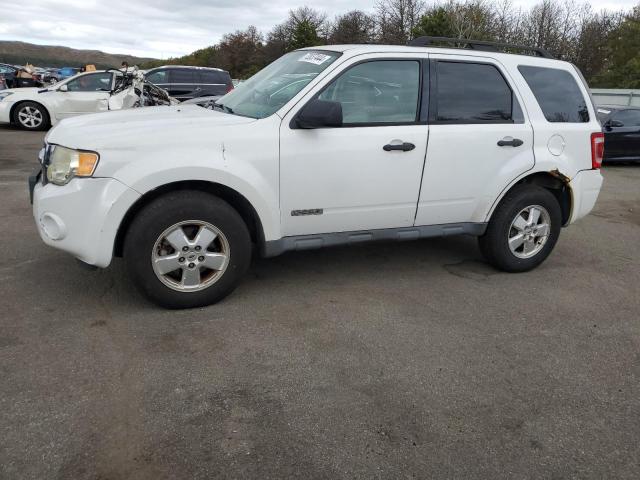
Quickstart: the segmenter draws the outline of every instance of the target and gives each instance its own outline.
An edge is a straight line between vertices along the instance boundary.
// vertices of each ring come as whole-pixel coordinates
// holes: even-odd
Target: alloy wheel
[[[31,128],[36,128],[40,126],[43,121],[43,117],[41,112],[36,108],[28,105],[21,108],[18,112],[18,118],[20,122],[24,127]]]
[[[159,235],[153,247],[151,260],[154,272],[159,280],[171,289],[182,292],[190,292],[202,290],[210,286],[221,278],[229,263],[230,249],[228,240],[218,228],[207,222],[196,220],[189,220],[172,225]]]
[[[514,256],[524,259],[533,257],[541,251],[550,235],[551,227],[550,214],[545,208],[539,205],[531,205],[521,210],[515,217],[509,229],[508,236],[508,242],[510,250]]]

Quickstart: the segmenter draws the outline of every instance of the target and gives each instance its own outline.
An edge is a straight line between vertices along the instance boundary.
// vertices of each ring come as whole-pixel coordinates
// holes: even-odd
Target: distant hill
[[[98,68],[120,67],[122,61],[126,61],[132,66],[150,62],[156,59],[106,53],[98,50],[82,50],[59,46],[38,45],[29,43],[14,41],[0,41],[0,63],[23,65],[28,62],[36,66],[47,67],[78,67],[88,64],[94,64]]]

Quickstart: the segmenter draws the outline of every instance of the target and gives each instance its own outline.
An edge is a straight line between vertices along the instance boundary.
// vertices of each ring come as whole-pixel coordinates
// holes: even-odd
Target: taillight
[[[227,93],[233,90],[234,88],[233,84],[228,84],[226,92]]]
[[[602,164],[604,153],[604,134],[601,132],[595,132],[591,134],[591,149],[592,165],[592,169],[599,169]]]

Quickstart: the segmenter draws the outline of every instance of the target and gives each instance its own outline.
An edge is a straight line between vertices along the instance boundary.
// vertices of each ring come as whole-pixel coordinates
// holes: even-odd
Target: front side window
[[[266,67],[246,81],[241,83],[233,90],[217,101],[226,111],[236,114],[256,118],[264,118],[272,114],[282,107],[340,56],[338,52],[312,50],[302,50],[288,53]]]
[[[318,97],[321,100],[338,102],[342,104],[343,124],[349,125],[364,124],[390,124],[415,122],[417,118],[420,81],[420,62],[412,60],[381,60],[362,63],[349,69],[332,82]]]
[[[522,116],[520,108],[511,89],[500,72],[494,65],[478,63],[438,61],[435,63],[436,75],[436,93],[432,97],[432,118],[435,122],[442,123],[474,124],[481,123],[506,123],[521,122]]]
[[[621,122],[624,127],[633,127],[640,126],[640,110],[624,110],[617,113],[613,116],[613,120]]]
[[[547,121],[565,123],[580,123],[589,122],[589,115],[586,101],[573,76],[565,70],[522,65],[518,68],[534,95]]]
[[[166,70],[160,70],[151,73],[145,78],[150,82],[156,84],[165,84],[169,83],[168,80],[168,71]]]
[[[84,92],[107,91],[111,91],[112,77],[112,73],[108,72],[102,72],[100,73],[88,74],[77,77],[67,83],[68,92]]]

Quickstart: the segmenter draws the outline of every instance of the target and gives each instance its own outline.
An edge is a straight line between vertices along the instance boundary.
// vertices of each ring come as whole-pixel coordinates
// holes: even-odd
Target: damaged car
[[[126,72],[115,70],[96,71],[79,74],[45,88],[31,88],[9,89],[0,91],[0,123],[11,123],[25,130],[45,130],[66,118],[93,113],[144,106],[169,105],[178,103],[162,89],[145,80],[144,75],[137,70]]]

